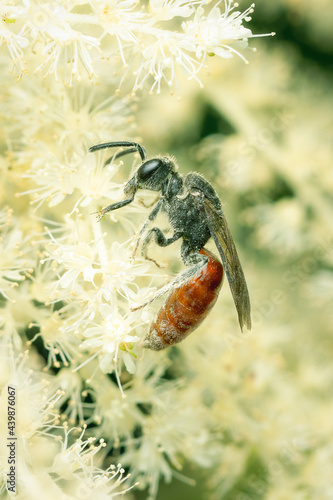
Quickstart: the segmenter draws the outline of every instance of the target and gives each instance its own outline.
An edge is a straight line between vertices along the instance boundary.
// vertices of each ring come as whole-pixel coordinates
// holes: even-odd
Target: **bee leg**
[[[161,266],[153,259],[148,256],[147,252],[148,246],[153,236],[155,241],[159,246],[164,247],[168,246],[182,237],[182,232],[175,232],[173,236],[169,238],[166,238],[163,232],[159,228],[155,227],[150,229],[147,234],[143,242],[142,247],[142,255],[144,258],[153,262],[159,267]]]
[[[141,228],[138,236],[136,242],[134,250],[132,254],[132,258],[134,258],[138,248],[141,239],[146,230],[149,225],[156,217],[162,208],[164,202],[164,198],[160,198],[149,215],[148,218]]]
[[[135,307],[131,307],[131,311],[135,311],[139,309],[143,308],[155,300],[171,290],[172,290],[181,286],[187,281],[192,278],[200,272],[208,262],[208,258],[204,255],[197,253],[192,253],[186,256],[182,256],[185,264],[191,266],[190,268],[186,269],[165,285],[158,289],[151,298],[147,301]],[[185,255],[187,253],[184,251]]]
[[[134,198],[134,193],[130,198],[123,200],[119,202],[114,203],[104,208],[97,212],[97,217],[98,221],[102,220],[105,214],[111,211],[116,210],[131,203],[132,202]]]

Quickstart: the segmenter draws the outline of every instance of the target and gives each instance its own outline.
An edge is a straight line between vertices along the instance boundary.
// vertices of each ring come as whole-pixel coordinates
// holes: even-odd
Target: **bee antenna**
[[[109,142],[96,145],[89,148],[89,152],[93,152],[102,149],[110,148],[115,147],[125,147],[129,149],[117,153],[107,161],[106,165],[111,162],[113,158],[123,156],[137,151],[140,155],[142,161],[146,160],[147,154],[145,148],[138,143],[134,142],[124,141],[119,141],[115,142]]]

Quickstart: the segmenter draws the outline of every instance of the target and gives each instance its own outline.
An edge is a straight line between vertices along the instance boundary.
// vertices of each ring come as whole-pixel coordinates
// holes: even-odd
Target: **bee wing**
[[[212,237],[220,254],[226,273],[238,315],[239,323],[242,330],[244,325],[250,330],[251,329],[250,300],[245,277],[239,259],[236,248],[229,230],[226,219],[222,210],[217,211],[210,201],[205,197],[196,197],[196,201],[200,203],[200,208],[204,215]]]

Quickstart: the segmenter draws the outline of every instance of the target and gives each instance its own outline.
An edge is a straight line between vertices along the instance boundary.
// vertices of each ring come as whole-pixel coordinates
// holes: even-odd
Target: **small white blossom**
[[[69,424],[73,425],[77,424],[82,425],[90,423],[89,417],[93,414],[95,403],[90,403],[85,400],[86,396],[92,392],[89,390],[82,390],[82,386],[83,378],[79,372],[74,372],[72,368],[67,368],[64,366],[58,373],[53,381],[54,385],[58,386],[63,393],[62,397],[59,400],[59,406],[63,409],[62,414],[62,419],[66,419]]]
[[[195,59],[189,52],[195,47],[187,40],[176,36],[171,32],[161,34],[141,51],[141,58],[138,69],[134,73],[136,76],[134,87],[134,91],[138,89],[142,89],[146,80],[153,76],[154,82],[151,87],[150,92],[152,94],[155,89],[159,95],[163,83],[166,83],[171,90],[174,86],[179,94],[179,89],[177,77],[177,70],[179,68],[190,77],[198,80],[196,76],[203,63]]]
[[[58,33],[57,37],[47,44],[43,50],[43,54],[48,54],[44,61],[37,67],[35,71],[39,71],[48,66],[45,76],[50,74],[54,74],[55,80],[59,81],[59,69],[62,69],[62,79],[65,85],[71,87],[73,86],[73,77],[81,81],[80,62],[90,80],[96,77],[93,67],[92,59],[89,53],[90,49],[99,49],[99,42],[95,38],[81,33],[72,29],[67,29],[67,31]]]
[[[61,276],[60,275],[57,286],[66,289],[70,288],[75,294],[77,287],[77,283],[79,279],[92,283],[94,286],[94,277],[96,273],[100,272],[99,265],[95,258],[95,252],[92,247],[83,242],[78,242],[72,245],[61,244],[53,240],[56,245],[56,248],[53,244],[49,246],[49,258],[51,258],[61,265],[63,269]]]
[[[86,425],[84,425],[82,429],[77,428],[65,429],[65,438],[62,443],[61,450],[55,457],[51,470],[60,477],[63,477],[68,480],[73,479],[77,472],[82,473],[83,470],[89,473],[92,461],[95,456],[100,450],[106,446],[105,442],[102,438],[98,446],[94,444],[96,438],[90,437],[83,440],[83,437],[86,431]],[[70,432],[81,431],[81,435],[76,439],[72,445],[69,446]]]
[[[72,213],[77,206],[86,206],[90,204],[93,199],[98,199],[104,196],[115,196],[114,192],[119,192],[121,186],[111,182],[110,172],[113,176],[117,170],[115,165],[103,170],[102,165],[96,163],[96,156],[92,155],[82,158],[81,154],[74,154],[68,161],[65,157],[65,152],[59,151],[56,155],[46,151],[43,162],[40,156],[42,152],[43,144],[37,144],[34,156],[31,162],[31,167],[27,173],[23,174],[24,178],[31,179],[39,186],[19,193],[21,196],[26,195],[32,196],[31,204],[36,205],[37,208],[46,201],[50,207],[58,205],[65,200],[77,190],[80,195],[72,209]]]
[[[25,85],[14,85],[8,95],[8,88],[2,91],[7,92],[6,99],[2,104],[2,110],[8,121],[8,131],[11,136],[16,134],[17,141],[14,148],[19,163],[26,168],[43,153],[41,149],[41,138],[45,149],[66,161],[70,161],[74,152],[78,155],[82,155],[78,160],[84,172],[77,181],[79,187],[80,179],[91,176],[88,169],[98,162],[95,154],[87,155],[88,148],[99,140],[106,142],[110,137],[119,139],[134,131],[133,116],[134,101],[131,96],[121,97],[114,95],[114,88],[108,89],[108,96],[99,88],[84,84],[79,88],[69,89],[59,85],[52,79],[41,80],[35,74],[31,74]],[[111,166],[103,168],[102,162],[97,166],[101,176],[113,171]],[[23,113],[17,113],[17,107],[24,109]],[[31,145],[36,145],[31,152]],[[96,188],[103,188],[100,184]],[[102,184],[106,182],[104,177]],[[98,192],[102,195],[103,191]]]
[[[87,328],[82,335],[87,339],[81,345],[82,349],[90,348],[98,354],[100,367],[103,373],[110,373],[117,369],[117,361],[121,350],[123,353],[124,361],[127,367],[132,373],[135,369],[135,365],[129,360],[132,353],[133,345],[141,339],[139,337],[130,333],[137,327],[136,317],[132,314],[128,316],[121,315],[116,304],[112,305],[105,304],[101,304],[99,308],[101,316],[101,324]]]
[[[44,441],[35,438],[29,442],[30,448],[27,463],[21,463],[23,469],[20,474],[20,491],[17,497],[21,500],[30,497],[30,489],[33,485],[33,492],[37,491],[51,500],[62,499],[85,498],[110,499],[123,495],[135,487],[137,483],[127,486],[130,474],[126,474],[121,465],[111,465],[103,470],[99,466],[106,444],[103,438],[99,439],[98,444],[93,436],[84,436],[87,426],[83,424],[83,428],[71,427],[66,422],[59,428],[65,435],[63,441],[61,434],[52,438],[52,434],[45,434]],[[59,441],[62,443],[59,451]],[[42,459],[47,456],[47,461]],[[53,455],[53,461],[49,461]]]
[[[16,34],[11,31],[3,24],[0,30],[0,45],[6,46],[8,50],[13,63],[13,67],[11,71],[16,73],[19,81],[22,77],[23,73],[27,72],[26,71],[25,66],[23,59],[23,50],[29,43],[28,39],[20,34]]]
[[[22,412],[18,412],[16,423],[16,435],[21,442],[23,447],[27,444],[28,440],[37,433],[41,433],[52,428],[58,417],[57,406],[57,402],[63,393],[50,386],[50,376],[45,374],[42,378],[40,373],[29,358],[28,352],[21,353],[15,352],[9,343],[2,352],[8,356],[11,362],[8,364],[9,368],[6,374],[6,379],[1,381],[5,386],[8,384],[15,387],[17,398],[24,409]],[[2,391],[1,412],[6,408],[5,401],[7,397],[7,389]]]
[[[0,212],[0,294],[10,300],[8,293],[12,288],[19,286],[20,282],[24,281],[28,272],[32,270],[30,267],[32,260],[27,254],[29,250],[29,240],[25,237],[23,232],[18,226],[16,218],[12,221],[12,210],[7,207]]]
[[[67,367],[72,360],[76,358],[78,349],[79,342],[73,335],[69,335],[66,330],[64,318],[65,314],[61,315],[55,311],[50,317],[44,317],[40,324],[30,325],[33,326],[38,326],[40,331],[28,342],[28,346],[32,342],[39,338],[43,339],[43,344],[48,353],[48,362],[45,368],[45,370],[50,368],[51,366],[57,368],[63,366]]]
[[[207,55],[212,56],[216,55],[225,58],[230,58],[235,53],[243,57],[238,51],[233,48],[233,45],[240,48],[245,48],[247,45],[247,39],[252,36],[251,30],[243,26],[241,22],[251,20],[248,16],[253,10],[254,4],[243,13],[239,12],[234,12],[235,5],[232,7],[232,0],[226,1],[226,9],[222,14],[219,7],[214,6],[207,15],[203,7],[199,7],[196,11],[194,19],[183,23],[183,28],[188,37],[188,41],[193,43],[196,47],[195,53],[197,58],[199,59]]]
[[[175,17],[181,17],[186,18],[193,14],[194,10],[196,4],[201,3],[200,1],[194,1],[190,2],[187,0],[149,0],[149,10],[153,13],[156,20],[161,20],[166,21],[171,19]]]
[[[81,80],[81,66],[91,80],[96,77],[93,67],[93,62],[89,52],[93,49],[100,53],[99,44],[99,40],[70,27],[70,9],[64,5],[53,5],[49,4],[41,5],[36,5],[33,1],[27,0],[25,3],[26,10],[21,13],[18,17],[25,21],[22,30],[23,35],[31,37],[33,44],[39,43],[43,43],[42,55],[44,59],[35,70],[37,72],[47,67],[45,75],[53,74],[57,82],[59,79],[59,73],[61,70],[61,77],[65,85],[69,86],[73,86],[73,79]]]
[[[119,51],[123,64],[127,67],[127,62],[125,56],[124,51],[130,44],[135,45],[139,43],[136,33],[140,31],[140,26],[145,20],[145,14],[141,11],[137,11],[133,10],[138,6],[138,0],[123,0],[117,1],[113,0],[107,3],[101,0],[91,2],[91,5],[98,19],[100,25],[103,29],[102,39],[103,38],[108,35],[115,37],[118,44]]]

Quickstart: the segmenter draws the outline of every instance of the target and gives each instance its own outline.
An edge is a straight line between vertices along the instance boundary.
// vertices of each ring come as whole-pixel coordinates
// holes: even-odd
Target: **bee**
[[[124,187],[125,199],[103,208],[99,213],[99,220],[107,213],[132,203],[138,189],[145,189],[161,193],[140,231],[134,253],[134,255],[142,238],[142,254],[146,259],[153,260],[148,257],[147,250],[152,238],[160,247],[167,247],[181,238],[181,257],[186,269],[157,291],[154,297],[139,307],[143,307],[162,295],[171,291],[164,305],[157,314],[143,343],[144,347],[154,350],[160,350],[181,341],[201,323],[216,302],[224,271],[227,277],[235,305],[241,330],[245,326],[251,330],[251,310],[248,289],[240,261],[218,196],[211,184],[201,175],[196,173],[189,173],[185,178],[177,172],[175,160],[169,156],[157,156],[148,160],[145,148],[138,143],[127,141],[120,141],[100,144],[90,147],[89,152],[107,148],[127,148],[114,154],[105,164],[109,163],[115,158],[136,152],[140,154],[142,162]],[[168,239],[159,227],[148,228],[160,212],[166,213],[174,234]],[[204,248],[211,237],[218,250],[222,263]]]

